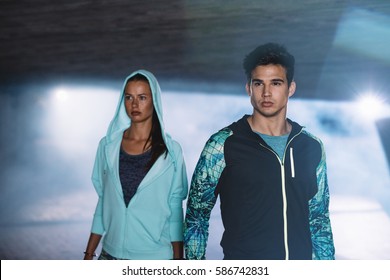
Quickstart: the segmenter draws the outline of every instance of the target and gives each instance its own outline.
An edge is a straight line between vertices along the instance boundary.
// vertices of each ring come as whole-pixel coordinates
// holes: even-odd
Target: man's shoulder
[[[319,143],[321,146],[322,144],[322,142],[320,138],[311,132],[304,128],[302,128],[302,134],[307,137],[311,140],[312,140]]]
[[[221,129],[215,133],[210,136],[210,139],[219,140],[217,139],[225,138],[225,139],[231,135],[232,133],[232,129],[228,126]]]
[[[217,142],[221,143],[225,141],[228,138],[233,135],[247,135],[251,130],[249,125],[246,119],[250,116],[248,115],[244,115],[244,116],[236,121],[235,121],[221,129],[217,132],[211,135],[208,141],[209,142]]]
[[[206,144],[208,146],[218,147],[219,146],[223,146],[227,138],[231,136],[233,132],[232,131],[229,127],[224,127],[217,132],[211,135]]]
[[[322,143],[321,139],[310,131],[304,126],[290,119],[287,120],[292,124],[293,134],[300,134],[305,137],[306,137],[311,140],[313,140],[321,144]]]

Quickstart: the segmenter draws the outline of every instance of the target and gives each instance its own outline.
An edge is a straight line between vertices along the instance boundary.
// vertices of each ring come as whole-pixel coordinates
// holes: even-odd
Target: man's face
[[[246,90],[251,99],[251,103],[254,109],[254,113],[265,117],[273,117],[280,116],[285,118],[287,110],[287,106],[288,98],[294,94],[296,85],[294,81],[288,86],[285,67],[278,65],[271,64],[269,65],[265,65],[257,66],[252,72],[252,81],[246,84]]]

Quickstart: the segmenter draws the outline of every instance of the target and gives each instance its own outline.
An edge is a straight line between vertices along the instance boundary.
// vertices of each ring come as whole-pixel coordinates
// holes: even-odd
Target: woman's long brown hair
[[[152,127],[149,135],[144,147],[144,151],[147,147],[147,143],[151,142],[151,151],[152,155],[150,160],[146,166],[148,172],[157,159],[165,152],[167,156],[167,148],[162,135],[161,127],[155,108],[153,103],[153,109],[154,107],[152,118]],[[144,81],[149,84],[148,78],[141,74],[137,74],[128,79],[127,83],[131,81]]]

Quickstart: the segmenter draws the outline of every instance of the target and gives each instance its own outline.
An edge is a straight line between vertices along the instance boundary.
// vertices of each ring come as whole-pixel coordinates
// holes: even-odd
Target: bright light
[[[372,94],[368,94],[363,96],[359,99],[359,101],[363,106],[373,109],[371,110],[376,110],[381,108],[382,107],[382,103],[381,99],[377,96]]]
[[[89,146],[96,148],[98,141],[106,132],[109,122],[112,117],[116,107],[117,100],[119,93],[115,90],[109,88],[69,85],[57,87],[50,90],[50,99],[48,103],[48,117],[45,124],[49,137],[49,141],[45,144],[51,144],[68,157],[79,156],[89,150]]]
[[[58,88],[53,92],[55,92],[55,96],[57,100],[61,102],[65,102],[67,99],[68,101],[69,95],[68,91],[64,88]]]
[[[374,120],[379,119],[379,118],[388,116],[390,113],[390,109],[388,105],[386,104],[386,100],[378,94],[372,93],[368,93],[361,95],[357,101],[358,107],[358,114],[366,119],[370,120]]]

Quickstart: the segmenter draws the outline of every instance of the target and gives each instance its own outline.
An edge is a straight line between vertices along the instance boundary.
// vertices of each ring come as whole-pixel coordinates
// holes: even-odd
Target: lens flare
[[[55,98],[60,102],[64,102],[68,100],[69,99],[69,95],[68,91],[64,88],[63,87],[59,87],[54,90],[54,92]]]
[[[359,97],[357,101],[358,109],[358,114],[366,119],[370,120],[370,121],[379,119],[386,116],[390,115],[390,109],[386,102],[386,100],[380,95],[376,93],[370,92],[369,93],[363,94]]]

